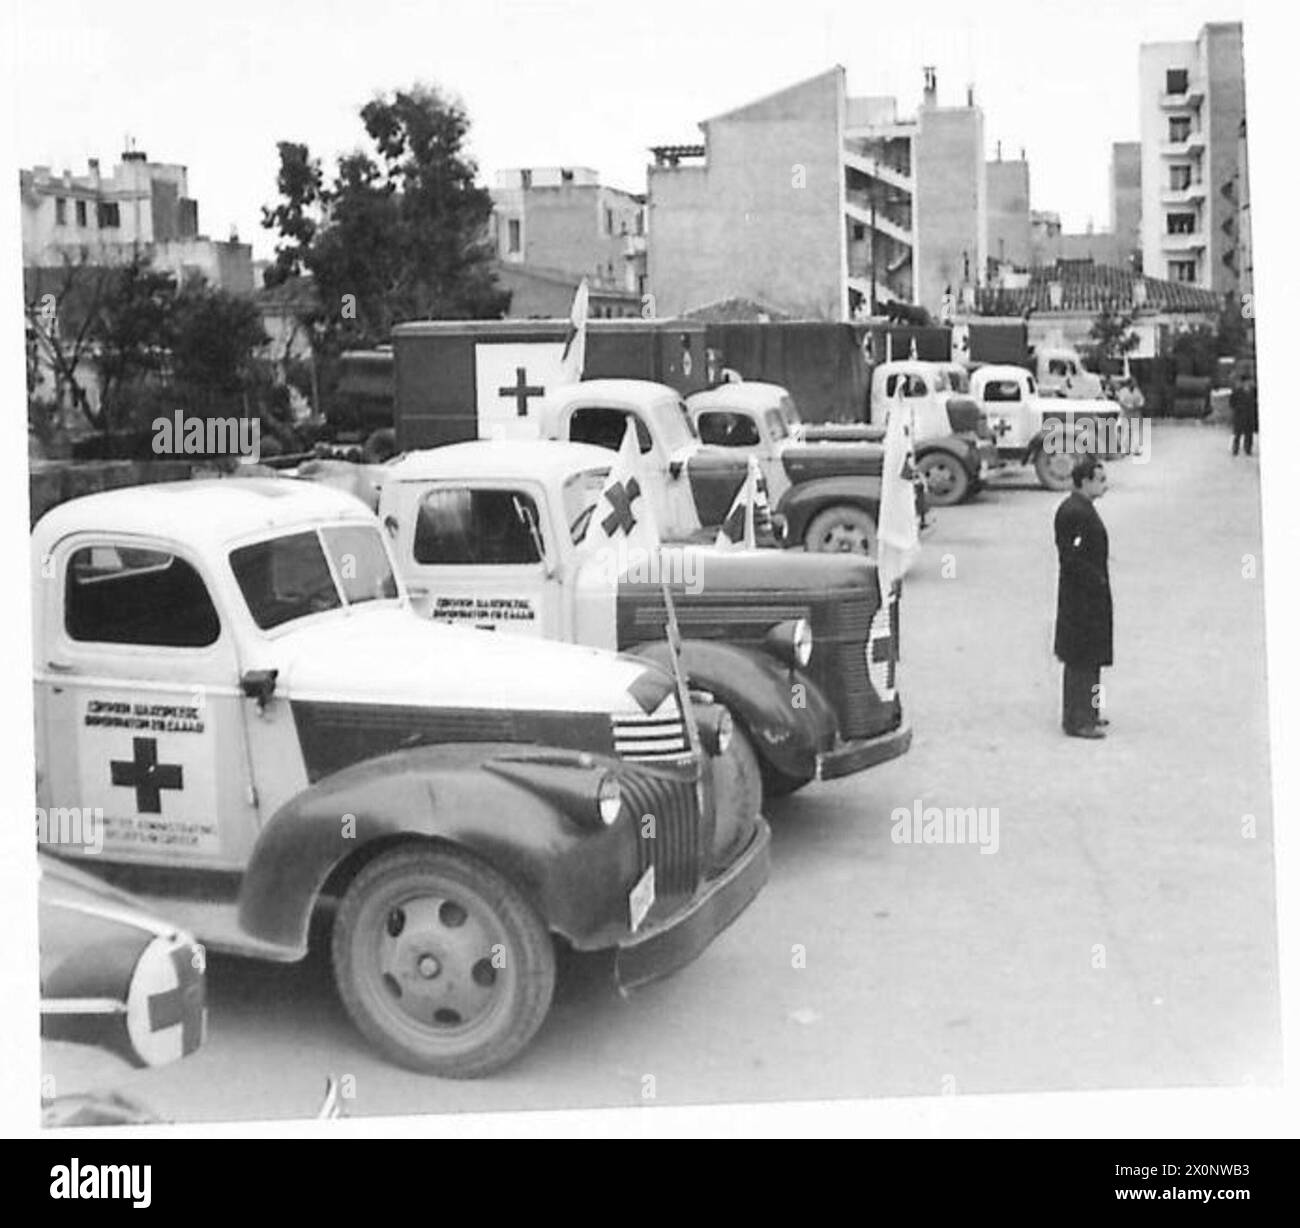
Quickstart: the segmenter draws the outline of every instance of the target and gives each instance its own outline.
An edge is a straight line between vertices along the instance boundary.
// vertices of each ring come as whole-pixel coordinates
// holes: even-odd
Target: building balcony
[[[874,228],[878,233],[888,236],[900,243],[910,246],[914,245],[914,238],[910,227],[905,227],[892,220],[880,208],[873,212],[868,206],[853,199],[846,199],[845,206],[846,216],[853,221]]]
[[[1193,132],[1185,140],[1176,142],[1168,141],[1160,144],[1159,149],[1160,156],[1184,158],[1198,156],[1204,151],[1205,141],[1203,133]]]
[[[842,155],[846,167],[870,178],[885,183],[902,192],[913,195],[916,187],[915,178],[905,171],[878,160],[846,149]]]
[[[1162,251],[1169,253],[1192,253],[1205,248],[1206,244],[1206,236],[1201,230],[1189,233],[1171,234],[1162,234],[1160,238]]]
[[[1168,205],[1184,205],[1193,204],[1205,198],[1206,190],[1203,181],[1194,181],[1184,188],[1164,187],[1161,191],[1161,203]]]

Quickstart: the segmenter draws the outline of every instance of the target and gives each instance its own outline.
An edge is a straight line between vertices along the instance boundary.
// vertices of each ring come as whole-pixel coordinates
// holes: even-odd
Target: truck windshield
[[[230,556],[231,567],[254,621],[265,631],[301,617],[367,601],[397,598],[399,592],[378,530],[361,525],[332,527],[288,534],[234,550]]]

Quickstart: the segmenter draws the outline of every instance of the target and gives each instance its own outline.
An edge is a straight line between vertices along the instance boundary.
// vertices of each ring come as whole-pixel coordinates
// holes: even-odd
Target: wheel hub
[[[425,1027],[452,1028],[468,1026],[487,1014],[498,999],[500,981],[494,955],[504,947],[500,938],[470,906],[446,897],[424,896],[407,900],[388,910],[378,937],[378,974],[388,999],[407,1017]]]

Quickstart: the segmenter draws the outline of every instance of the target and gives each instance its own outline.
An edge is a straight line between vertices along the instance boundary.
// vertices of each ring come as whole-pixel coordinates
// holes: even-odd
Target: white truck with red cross
[[[252,478],[133,487],[69,501],[48,512],[32,529],[37,805],[47,811],[96,815],[103,832],[98,849],[52,843],[46,850],[127,891],[217,949],[278,962],[303,959],[314,916],[327,920],[334,981],[353,1022],[390,1058],[418,1070],[453,1076],[487,1074],[522,1051],[547,1014],[555,981],[555,940],[579,949],[614,949],[620,983],[634,986],[688,963],[743,910],[766,879],[768,836],[761,814],[717,802],[711,762],[728,748],[727,714],[715,704],[694,705],[682,679],[643,659],[432,624],[414,611],[378,520],[352,496],[312,483]]]

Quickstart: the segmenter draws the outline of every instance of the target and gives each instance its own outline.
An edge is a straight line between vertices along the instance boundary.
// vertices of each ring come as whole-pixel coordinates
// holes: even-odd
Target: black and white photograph
[[[1284,228],[1294,160],[1284,22],[1241,0],[983,4],[466,2],[22,3],[6,13],[10,202],[0,214],[0,350],[8,404],[26,398],[26,449],[10,412],[3,529],[11,571],[5,904],[6,1031],[22,1038],[3,1091],[10,1132],[42,1139],[317,1137],[1293,1137],[1300,1124],[1284,1068],[1288,807],[1295,813],[1294,610],[1296,431],[1287,391],[1294,238]],[[1247,1166],[1168,1164],[1162,1198],[1249,1200]],[[49,1197],[109,1197],[73,1157]],[[1156,1173],[1112,1161],[1101,1183],[1148,1188]]]

